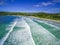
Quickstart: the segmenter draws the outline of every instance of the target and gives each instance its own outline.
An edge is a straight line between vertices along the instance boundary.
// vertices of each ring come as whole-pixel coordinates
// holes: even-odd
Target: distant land
[[[0,16],[5,15],[3,16],[7,15],[11,15],[22,16],[32,16],[42,18],[48,19],[59,20],[60,22],[60,13],[46,13],[42,12],[34,13],[30,13],[18,12],[0,12]]]

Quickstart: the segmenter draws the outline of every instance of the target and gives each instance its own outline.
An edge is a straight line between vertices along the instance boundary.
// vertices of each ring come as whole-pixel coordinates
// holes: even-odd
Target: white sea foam
[[[12,26],[11,30],[7,34],[2,40],[0,45],[6,44],[5,45],[11,45],[12,44],[12,45],[39,45],[39,44],[42,44],[42,45],[60,45],[60,40],[57,40],[57,38],[51,33],[40,25],[37,24],[36,22],[32,21],[32,19],[29,18],[26,18],[24,17],[23,19],[20,20],[19,18],[17,21],[14,22],[14,24]],[[15,29],[13,30],[14,27],[25,27],[21,29],[19,28],[19,29]],[[7,38],[9,39],[6,41]],[[6,43],[4,43],[6,41]],[[9,35],[9,34],[11,34]],[[33,39],[35,39],[33,40]],[[13,32],[12,31],[13,31]],[[35,36],[35,37],[34,37]],[[7,42],[8,41],[8,42]]]
[[[13,29],[15,26],[17,22],[18,21],[14,21],[10,30],[6,35],[5,38],[4,36],[0,42],[0,45],[3,45],[6,40],[10,34],[13,30]]]
[[[9,37],[8,40],[7,45],[10,43],[10,44],[17,45],[35,45],[33,38],[32,38],[29,25],[23,20],[18,21],[20,20],[18,20],[16,26],[14,27],[25,27],[22,29],[18,29],[12,32]]]
[[[36,20],[36,21],[44,23],[50,26],[55,28],[60,29],[60,28],[52,24],[48,24],[50,23],[44,21]]]
[[[28,24],[29,24],[31,28],[31,32],[36,43],[38,45],[42,44],[43,45],[60,45],[60,42],[59,44],[60,41],[58,41],[57,42],[57,38],[51,33],[40,25],[39,25],[35,22],[28,18],[25,19]],[[35,35],[36,37],[37,38],[34,37]],[[29,20],[30,20],[30,21],[29,22]],[[31,22],[33,23],[30,23]],[[38,41],[37,42],[37,40],[38,40]]]

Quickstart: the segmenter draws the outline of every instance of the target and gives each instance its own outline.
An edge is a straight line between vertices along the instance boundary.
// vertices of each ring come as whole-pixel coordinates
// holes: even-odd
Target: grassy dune
[[[29,13],[17,12],[0,12],[0,16],[3,15],[14,15],[19,16],[17,15],[24,16],[32,16],[42,18],[48,19],[59,20],[60,22],[60,13],[53,13],[55,14],[47,13],[40,12],[38,13]]]

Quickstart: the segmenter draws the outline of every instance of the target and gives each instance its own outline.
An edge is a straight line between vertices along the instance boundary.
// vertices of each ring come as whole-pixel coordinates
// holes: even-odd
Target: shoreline
[[[55,22],[60,23],[60,21],[58,20],[51,19],[41,18],[33,16],[24,16],[27,17],[28,17],[40,19],[48,21],[52,21]],[[21,15],[1,15],[4,16],[20,16],[25,17]]]
[[[55,22],[60,23],[60,21],[58,20],[51,19],[41,18],[33,16],[31,16],[29,17],[40,19],[48,21],[52,21]]]

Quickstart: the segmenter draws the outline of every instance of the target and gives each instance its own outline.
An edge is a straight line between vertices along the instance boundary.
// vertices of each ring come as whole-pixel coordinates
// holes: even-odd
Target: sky
[[[1,11],[10,12],[32,12],[30,13],[35,12],[40,12],[53,13],[60,13],[60,0],[0,0],[0,13]]]

